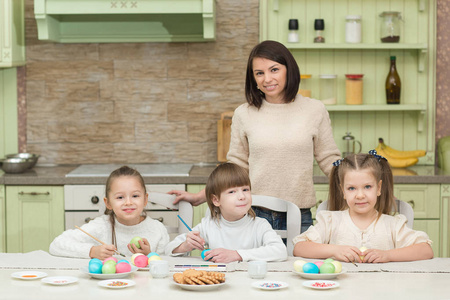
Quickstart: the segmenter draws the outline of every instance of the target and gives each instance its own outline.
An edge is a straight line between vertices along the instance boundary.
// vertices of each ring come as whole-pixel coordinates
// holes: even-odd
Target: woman
[[[328,176],[333,162],[340,158],[340,153],[334,141],[328,112],[321,101],[304,97],[297,94],[300,82],[300,73],[297,63],[288,49],[277,41],[264,41],[254,47],[250,54],[247,66],[245,92],[247,103],[240,106],[235,110],[232,121],[230,147],[226,159],[249,170],[253,194],[274,196],[295,203],[302,211],[302,233],[312,224],[310,208],[316,204],[313,182],[313,163],[315,159],[323,172]],[[255,208],[256,215],[267,219],[274,229],[286,229],[286,215],[265,209]],[[175,202],[182,200],[188,201],[197,206],[206,201],[204,190],[196,194],[179,191],[169,192],[177,195]]]

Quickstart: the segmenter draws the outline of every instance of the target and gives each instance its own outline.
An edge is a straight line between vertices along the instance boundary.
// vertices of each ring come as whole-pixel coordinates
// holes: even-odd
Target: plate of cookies
[[[203,290],[203,291],[215,289],[225,284],[225,274],[220,272],[210,271],[205,271],[192,269],[188,269],[180,273],[176,273],[173,275],[174,283],[183,289],[188,290]]]

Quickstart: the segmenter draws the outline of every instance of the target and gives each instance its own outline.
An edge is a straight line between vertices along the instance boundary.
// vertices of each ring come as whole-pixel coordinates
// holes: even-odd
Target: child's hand
[[[345,262],[356,262],[360,263],[362,262],[360,256],[361,255],[362,256],[363,255],[361,251],[356,247],[352,246],[340,245],[335,245],[334,255],[333,255],[337,260]]]
[[[133,253],[141,253],[145,255],[147,255],[151,252],[151,248],[149,243],[147,239],[145,238],[141,238],[143,239],[138,241],[138,242],[141,248],[137,248],[135,244],[128,244],[127,246],[129,250]]]
[[[206,261],[210,261],[218,263],[227,263],[235,261],[242,261],[242,257],[240,256],[236,250],[231,250],[220,248],[216,249],[214,249],[206,252],[204,260]]]
[[[114,245],[98,245],[100,246],[95,246],[91,247],[89,255],[92,258],[97,258],[101,260],[103,260],[107,258],[112,256],[115,252],[116,249]]]
[[[363,262],[368,263],[383,263],[388,262],[390,261],[389,256],[389,252],[384,250],[373,249],[369,249],[364,252],[364,257]]]
[[[200,232],[196,231],[192,231],[188,233],[186,237],[186,242],[185,242],[190,249],[189,251],[191,251],[195,249],[201,250],[205,250],[204,249],[205,240],[204,239],[200,237]]]

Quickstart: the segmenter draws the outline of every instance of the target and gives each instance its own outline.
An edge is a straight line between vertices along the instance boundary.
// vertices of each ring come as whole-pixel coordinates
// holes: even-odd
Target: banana
[[[426,155],[426,151],[424,150],[401,151],[392,148],[385,144],[382,138],[379,138],[379,146],[390,156],[394,158],[408,158],[421,157]]]
[[[375,150],[377,151],[377,154],[382,156],[386,158],[391,166],[394,168],[405,168],[414,165],[418,162],[418,157],[395,158],[389,155],[379,144]]]

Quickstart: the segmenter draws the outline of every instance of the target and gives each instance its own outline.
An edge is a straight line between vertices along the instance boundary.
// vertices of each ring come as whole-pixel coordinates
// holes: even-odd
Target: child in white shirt
[[[208,179],[205,190],[208,204],[210,211],[210,215],[203,218],[200,224],[194,227],[192,232],[180,235],[166,246],[166,255],[175,255],[186,254],[195,249],[204,250],[205,243],[209,245],[210,251],[206,252],[204,259],[212,262],[225,263],[236,261],[262,260],[269,261],[281,261],[287,259],[287,251],[286,247],[280,238],[265,219],[256,217],[252,207],[251,185],[247,171],[238,165],[231,163],[225,163],[218,166],[211,174]]]
[[[346,262],[382,263],[393,261],[409,261],[429,259],[433,258],[433,251],[431,247],[431,241],[425,232],[413,230],[406,226],[407,218],[402,215],[390,215],[392,208],[395,204],[393,193],[393,175],[387,160],[373,150],[366,154],[350,155],[335,162],[330,177],[330,184],[328,210],[319,212],[316,217],[317,224],[294,239],[294,256],[322,259],[333,257],[338,260]]]
[[[111,173],[107,181],[104,201],[106,206],[105,214],[94,219],[80,228],[104,242],[111,241],[111,244],[102,245],[78,229],[68,229],[59,236],[51,243],[49,251],[51,255],[81,258],[97,258],[102,260],[111,256],[117,251],[127,256],[138,252],[146,255],[153,251],[162,254],[169,240],[169,236],[165,227],[162,223],[147,216],[144,210],[148,201],[148,195],[143,178],[138,171],[125,165]],[[130,242],[133,237],[141,237],[138,248]]]

